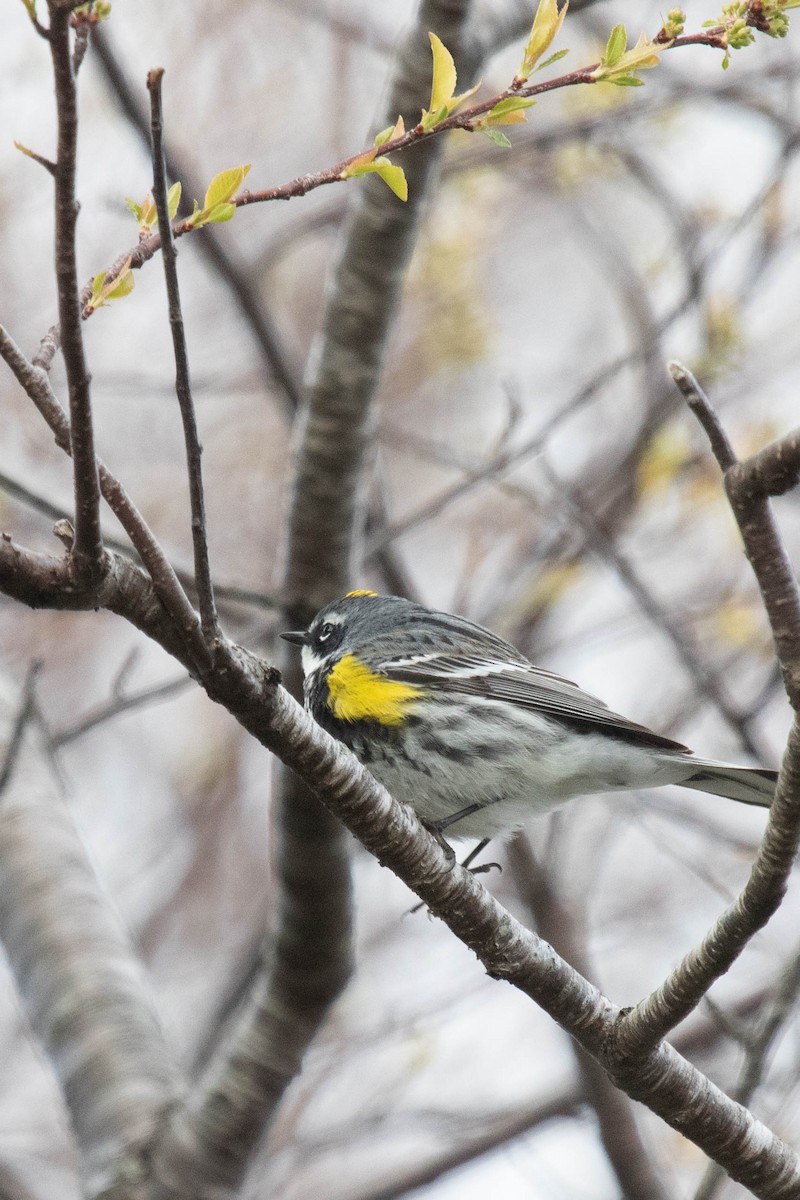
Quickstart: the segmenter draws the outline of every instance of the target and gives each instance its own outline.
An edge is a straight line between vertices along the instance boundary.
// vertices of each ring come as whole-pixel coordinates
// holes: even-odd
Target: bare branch
[[[736,1086],[732,1094],[734,1099],[743,1104],[749,1105],[765,1074],[770,1051],[796,1006],[800,987],[800,954],[795,954],[785,971],[769,1010],[763,1016],[751,1036],[743,1039],[745,1057]],[[724,1180],[725,1174],[716,1163],[710,1163],[695,1193],[694,1200],[712,1200]]]
[[[737,900],[720,917],[698,947],[689,952],[661,986],[623,1018],[619,1046],[638,1051],[655,1044],[699,1003],[714,981],[727,971],[756,931],[763,927],[781,903],[800,841],[800,719],[795,715],[766,829],[748,880]],[[713,451],[724,472],[726,490],[767,610],[789,697],[796,714],[800,711],[800,594],[765,495],[753,487],[753,472],[738,462],[726,434],[707,397],[686,368],[672,362],[669,369],[706,432]],[[791,449],[785,457],[790,460],[795,446],[794,435],[790,435]],[[773,444],[771,457],[778,457]]]
[[[737,487],[743,490],[752,490],[753,495],[778,497],[784,494],[796,486],[800,480],[800,428],[771,443],[745,461],[740,463],[737,475]]]
[[[35,511],[55,522],[70,518],[70,514],[66,509],[52,502],[4,472],[0,472],[0,490]],[[217,599],[234,605],[245,605],[272,612],[280,606],[280,600],[276,597],[263,592],[233,584],[227,584],[214,581],[214,588]],[[104,544],[110,549],[128,558],[137,558],[137,552],[130,542],[104,532]],[[191,595],[194,590],[193,572],[180,565],[172,565],[175,576],[183,588]],[[5,333],[0,325],[0,357],[4,357]],[[101,465],[101,491],[103,487],[103,469]]]
[[[83,716],[64,728],[53,730],[49,737],[50,747],[57,749],[80,738],[93,729],[118,716],[136,709],[149,706],[161,700],[167,699],[184,690],[193,681],[187,674],[136,692],[122,694],[111,701],[93,708]]]
[[[171,566],[149,528],[121,484],[98,459],[99,482],[102,494],[121,523],[151,576],[155,588],[166,609],[172,616],[182,635],[201,657],[207,657],[207,650],[201,635],[197,615],[188,600]],[[52,389],[46,370],[29,363],[5,329],[0,325],[0,355],[7,364],[54,434],[56,444],[68,454],[72,451],[71,426]]]
[[[38,659],[30,663],[22,690],[19,708],[11,730],[11,734],[5,745],[3,759],[0,765],[0,798],[10,782],[28,725],[35,712],[35,692],[36,680],[41,670],[42,664]]]
[[[163,70],[155,69],[148,73],[147,84],[151,99],[152,156],[154,173],[153,195],[156,205],[167,291],[170,324],[176,368],[176,391],[183,425],[189,486],[196,590],[198,595],[203,635],[209,648],[220,639],[220,632],[209,562],[206,516],[201,461],[202,450],[197,427],[181,306],[176,263],[176,254],[169,215],[163,141],[163,122],[161,90]]]
[[[78,120],[76,84],[71,50],[70,9],[54,0],[48,0],[50,19],[50,44],[55,84],[58,126],[57,172],[55,182],[55,263],[62,348],[68,381],[70,417],[69,433],[74,475],[75,507],[75,563],[78,574],[97,581],[104,570],[103,548],[99,514],[100,488],[95,453],[90,394],[90,380],[83,344],[75,243],[78,208],[75,192]]]
[[[753,714],[744,713],[732,704],[725,692],[723,683],[702,659],[689,634],[675,622],[671,614],[656,600],[632,564],[593,515],[578,490],[559,478],[545,461],[541,466],[584,531],[588,548],[596,553],[610,565],[634,598],[640,609],[657,629],[667,638],[677,659],[683,666],[700,694],[710,702],[739,739],[743,749],[760,761],[765,761],[765,754],[752,732]]]
[[[353,1191],[350,1200],[401,1200],[413,1190],[431,1183],[507,1145],[515,1139],[547,1128],[551,1121],[578,1115],[589,1100],[583,1081],[577,1081],[547,1098],[534,1100],[528,1105],[523,1104],[507,1116],[498,1118],[481,1111],[480,1133],[453,1147],[448,1147],[428,1160],[416,1161],[404,1170],[393,1170],[391,1179],[386,1182],[375,1180],[367,1184],[359,1191]],[[701,1053],[714,1049],[725,1034],[716,1021],[707,1020],[679,1032],[675,1045],[680,1053],[693,1059]],[[765,1001],[765,990],[760,988],[739,1002],[727,1018],[743,1020],[759,1012]]]
[[[668,369],[678,388],[705,431],[715,457],[723,473],[737,461],[733,448],[708,398],[691,372],[682,364],[673,360],[668,365]]]
[[[274,955],[269,969],[259,974],[249,1001],[230,1038],[213,1057],[187,1110],[177,1114],[160,1150],[157,1169],[177,1192],[183,1179],[191,1191],[207,1179],[232,1186],[240,1176],[254,1140],[272,1116],[328,1006],[352,970],[351,897],[348,842],[340,826],[297,779],[284,772],[278,805],[280,899]],[[384,347],[437,151],[432,148],[408,159],[412,183],[409,203],[402,207],[384,186],[360,188],[329,293],[330,297],[309,388],[293,482],[284,585],[290,623],[307,620],[322,603],[343,592],[353,569],[355,540],[359,532],[362,473],[371,413]],[[434,27],[453,47],[468,5],[425,0],[397,66],[389,112],[417,108],[426,101],[430,72],[426,31]],[[300,689],[299,665],[293,661],[286,674],[291,690]]]
[[[41,165],[54,179],[57,173],[57,165],[53,161],[25,146],[20,143],[15,141],[14,145],[18,149],[27,157]]]
[[[596,1115],[604,1148],[625,1200],[668,1200],[670,1193],[654,1167],[638,1128],[631,1102],[611,1081],[601,1065],[579,1045],[573,1042],[572,1046],[585,1093]],[[508,859],[520,897],[529,910],[537,931],[560,954],[587,979],[594,974],[574,914],[559,897],[548,867],[536,859],[526,836],[519,832],[508,845]]]

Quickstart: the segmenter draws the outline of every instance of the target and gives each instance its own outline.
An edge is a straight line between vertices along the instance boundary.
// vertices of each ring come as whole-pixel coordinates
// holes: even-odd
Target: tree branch
[[[206,515],[201,463],[202,447],[200,443],[192,394],[176,264],[176,254],[169,215],[163,141],[163,122],[161,88],[163,69],[148,72],[147,84],[151,99],[152,156],[154,174],[153,195],[157,210],[168,301],[169,317],[176,368],[176,390],[184,431],[190,499],[195,581],[199,602],[202,632],[209,649],[220,640],[220,631],[209,561]]]
[[[278,673],[240,648],[233,647],[227,669],[207,672],[201,681],[211,698],[224,706],[251,734],[296,772],[381,862],[390,867],[478,957],[492,977],[506,980],[531,998],[603,1065],[618,1085],[695,1143],[761,1200],[793,1200],[800,1186],[800,1161],[793,1151],[666,1044],[631,1053],[619,1041],[624,1022],[621,1012],[537,936],[524,928],[491,897],[472,874],[452,865],[439,844],[422,828],[413,810],[394,801],[344,746],[327,735],[278,683]],[[63,562],[27,552],[0,537],[0,589],[28,602],[55,607],[96,607],[95,594],[85,594],[80,605],[74,590],[66,595]],[[114,557],[105,583],[107,607],[124,615],[157,640],[173,632],[153,606],[154,596],[144,575]],[[217,1098],[217,1104],[244,1099],[234,1094]],[[115,572],[119,572],[119,587],[111,587]]]
[[[28,754],[21,755],[0,806],[0,933],[33,1027],[48,1052],[64,1093],[74,1130],[85,1159],[90,1195],[123,1182],[128,1189],[146,1176],[148,1145],[173,1094],[177,1077],[141,969],[119,921],[95,875],[66,806],[50,793]]]
[[[207,649],[201,635],[198,618],[162,549],[120,482],[111,473],[99,459],[97,463],[101,493],[120,521],[151,577],[158,596],[183,637],[199,658],[207,658]],[[5,329],[0,325],[0,354],[54,434],[57,445],[68,454],[72,453],[71,425],[53,391],[46,370],[29,363]]]
[[[776,793],[760,847],[747,882],[736,901],[720,917],[701,943],[686,956],[660,987],[622,1019],[618,1046],[625,1052],[638,1052],[657,1043],[700,1002],[715,980],[727,971],[752,937],[770,919],[782,901],[800,841],[800,701],[800,594],[765,495],[754,484],[765,459],[756,471],[738,463],[729,440],[707,397],[689,371],[679,364],[670,363],[670,372],[704,429],[724,475],[726,490],[772,626],[777,652],[795,716],[784,757]],[[792,437],[786,460],[796,449],[796,440]],[[771,459],[780,459],[772,444]]]
[[[48,0],[50,19],[49,43],[53,65],[58,123],[57,171],[55,177],[55,260],[61,340],[69,390],[71,456],[74,464],[75,520],[74,556],[77,574],[96,581],[101,577],[104,565],[99,513],[100,491],[95,453],[90,394],[90,379],[83,346],[75,242],[78,207],[75,191],[78,121],[76,82],[72,57],[70,27],[72,5],[66,5],[58,0]]]
[[[733,1096],[738,1102],[749,1106],[764,1076],[770,1051],[796,1006],[800,985],[800,954],[796,954],[785,970],[774,997],[767,1011],[759,1021],[751,1036],[745,1038],[743,1042],[745,1056]],[[716,1163],[710,1163],[694,1196],[694,1200],[712,1200],[724,1179],[724,1173]]]
[[[625,1200],[669,1200],[670,1192],[655,1170],[638,1128],[631,1102],[611,1081],[599,1063],[574,1041],[572,1047],[585,1094],[595,1113],[603,1146]],[[591,978],[593,971],[574,915],[560,899],[554,886],[552,875],[545,863],[535,858],[528,837],[518,832],[508,845],[508,857],[517,890],[523,903],[528,907],[537,932],[585,978]]]

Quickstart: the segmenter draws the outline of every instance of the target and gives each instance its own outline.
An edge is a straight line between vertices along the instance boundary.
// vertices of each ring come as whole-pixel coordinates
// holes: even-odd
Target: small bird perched
[[[410,805],[433,833],[486,839],[519,826],[532,815],[556,808],[575,796],[675,784],[768,808],[774,796],[778,772],[721,763],[696,757],[686,747],[616,714],[570,681],[530,663],[513,646],[486,629],[463,618],[432,610],[398,597],[357,590],[320,610],[307,630],[280,635],[302,648],[306,707],[320,725],[349,748],[395,798]]]

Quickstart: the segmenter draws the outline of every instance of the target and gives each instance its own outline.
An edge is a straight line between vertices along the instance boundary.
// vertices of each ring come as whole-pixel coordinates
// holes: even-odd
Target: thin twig
[[[158,542],[121,484],[99,459],[97,464],[102,495],[121,523],[150,575],[159,598],[189,647],[193,647],[194,653],[206,657],[208,652],[202,639],[197,616]],[[46,371],[29,362],[4,328],[0,325],[0,355],[7,364],[54,434],[57,445],[69,455],[72,451],[71,424],[53,391]]]
[[[764,1077],[771,1049],[795,1009],[800,988],[800,953],[796,953],[787,967],[768,1012],[762,1017],[756,1030],[748,1037],[742,1039],[745,1051],[745,1056],[736,1085],[732,1093],[732,1099],[749,1106]],[[716,1162],[710,1162],[694,1195],[694,1200],[713,1200],[725,1178],[725,1173]]]
[[[502,101],[516,97],[531,98],[569,87],[598,84],[595,73],[602,64],[594,63],[587,66],[546,81],[516,87],[512,85],[490,98],[453,114],[439,122],[432,129],[424,129],[421,123],[381,145],[381,154],[385,156],[400,151],[446,132],[457,129],[473,132],[480,119]],[[365,151],[353,155],[330,167],[318,172],[301,176],[283,185],[255,191],[243,190],[231,202],[237,206],[303,196],[318,188],[347,178],[346,171],[367,153],[371,153],[374,148],[370,147]],[[703,33],[681,36],[664,47],[665,51],[692,45],[719,47],[721,27],[715,27]]]
[[[76,82],[73,67],[70,30],[71,10],[56,0],[48,0],[50,19],[50,44],[54,75],[58,126],[57,170],[55,180],[55,260],[61,340],[69,390],[70,423],[69,432],[74,475],[75,515],[74,557],[76,570],[81,578],[97,580],[103,573],[103,548],[99,514],[100,494],[90,399],[90,379],[83,344],[75,243],[78,208],[75,191],[78,121]]]
[[[472,123],[479,120],[499,102],[510,97],[531,97],[566,87],[598,83],[593,74],[600,64],[595,63],[560,77],[519,88],[507,88],[490,99],[453,114],[430,129],[423,129],[420,123],[406,133],[384,144],[381,148],[382,155],[405,150],[456,128],[472,132]],[[347,169],[375,150],[371,146],[326,169],[298,177],[285,184],[257,191],[243,190],[230,200],[235,207],[244,207],[252,204],[301,196],[324,185],[345,181]],[[106,271],[107,278],[113,278],[123,265],[137,270],[155,255],[161,247],[161,235],[154,233],[138,242],[136,246],[118,257]],[[700,44],[718,46],[720,29],[716,27],[703,33],[681,37],[664,47],[664,51]],[[198,228],[179,217],[172,222],[172,234],[176,239]],[[52,356],[52,347],[48,344],[37,357],[37,363],[47,367]],[[84,308],[91,292],[91,286],[87,283],[81,295]]]
[[[612,567],[647,618],[668,640],[675,654],[698,690],[715,708],[738,738],[743,748],[758,761],[765,762],[765,752],[751,732],[754,714],[745,714],[731,703],[719,678],[705,663],[685,630],[676,624],[667,609],[660,605],[632,564],[594,516],[578,490],[559,478],[546,462],[542,461],[540,466],[584,531],[587,546]]]
[[[55,522],[71,518],[67,509],[52,502],[4,472],[0,472],[0,490],[30,508]],[[278,597],[235,584],[228,584],[215,581],[214,588],[217,599],[235,605],[245,605],[272,612],[280,607],[281,601]],[[134,546],[127,541],[117,538],[104,531],[104,545],[116,552],[130,558],[138,557]],[[192,571],[180,565],[172,564],[172,568],[178,581],[191,594],[194,590],[194,579]],[[0,325],[0,357],[5,357],[6,333]],[[101,492],[103,490],[104,469],[101,464]]]
[[[646,362],[652,348],[648,345],[640,345],[608,362],[548,419],[537,432],[517,447],[494,457],[488,462],[466,473],[464,477],[445,487],[406,516],[367,539],[365,555],[370,558],[392,542],[438,516],[453,503],[464,497],[490,479],[495,485],[508,472],[542,451],[551,435],[566,421],[593,401],[598,392],[626,368]],[[772,185],[771,181],[727,226],[724,235],[699,261],[696,272],[707,272],[735,236],[741,231],[760,209]],[[655,331],[660,337],[700,301],[694,273],[687,289],[679,299],[659,320]]]
[[[54,179],[57,173],[57,164],[50,159],[39,153],[27,147],[23,147],[20,143],[15,142],[15,146],[23,152],[26,157],[34,161],[44,168]]]
[[[51,748],[60,748],[78,739],[91,730],[118,716],[139,708],[146,707],[159,701],[170,698],[187,687],[192,682],[190,676],[184,674],[179,677],[157,685],[135,692],[124,694],[107,703],[97,706],[73,723],[51,733],[49,739]]]
[[[22,690],[19,707],[13,725],[10,736],[6,744],[3,760],[0,766],[0,797],[5,790],[11,779],[27,727],[35,711],[35,691],[36,681],[43,665],[40,660],[33,660],[28,668]]]
[[[191,523],[194,552],[195,580],[201,619],[201,626],[206,643],[210,646],[220,640],[220,629],[211,576],[208,548],[207,529],[201,460],[202,450],[197,427],[181,306],[176,264],[176,254],[169,215],[163,141],[163,122],[161,85],[164,72],[159,68],[148,72],[147,84],[151,100],[152,157],[154,174],[153,195],[157,210],[168,301],[169,317],[176,368],[176,392],[181,413],[186,451],[191,511]]]
[[[676,385],[705,431],[716,459],[723,472],[737,462],[737,458],[725,431],[707,396],[692,373],[687,367],[676,360],[668,362],[668,369]]]
[[[616,1088],[600,1065],[577,1044],[572,1042],[577,1064],[587,1097],[596,1115],[602,1143],[625,1200],[667,1200],[669,1193],[656,1171],[641,1136],[630,1100]],[[508,858],[519,897],[529,910],[536,929],[562,956],[586,978],[591,979],[594,974],[576,916],[564,902],[554,885],[553,874],[543,861],[537,861],[527,837],[519,832],[508,845]]]

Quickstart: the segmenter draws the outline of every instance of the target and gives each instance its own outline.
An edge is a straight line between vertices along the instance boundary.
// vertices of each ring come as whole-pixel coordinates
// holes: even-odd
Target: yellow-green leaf
[[[181,182],[176,182],[170,188],[167,194],[168,212],[170,219],[174,218],[180,202],[182,187]]]
[[[206,213],[204,223],[222,223],[232,219],[236,211],[236,205],[227,202],[215,205],[211,210]]]
[[[376,148],[405,134],[405,127],[402,115],[400,115],[394,125],[386,128],[376,135],[373,145]]]
[[[34,151],[16,139],[13,143],[14,147],[22,153],[22,154],[35,160],[37,156]]]
[[[627,49],[627,33],[624,25],[618,24],[611,31],[602,61],[605,66],[615,66]]]
[[[216,175],[210,183],[206,193],[203,206],[204,210],[211,210],[217,205],[231,201],[240,188],[250,169],[251,164],[243,164],[243,165],[223,171]]]
[[[157,212],[152,193],[148,193],[141,206],[139,222],[141,227],[147,232],[157,224]]]
[[[561,28],[568,9],[568,0],[559,13],[557,0],[540,0],[536,13],[529,38],[524,50],[523,59],[516,77],[517,82],[525,82],[541,57],[549,47]]]
[[[125,202],[126,205],[138,222],[141,216],[141,206],[130,197],[126,197]]]
[[[612,50],[612,62],[608,61],[609,48],[591,77],[599,82],[617,83],[622,80],[624,86],[636,86],[642,83],[631,84],[630,80],[635,78],[634,72],[655,67],[659,62],[659,55],[668,47],[669,43],[653,42],[643,33],[634,47],[624,51],[616,57],[622,39],[618,39],[612,48],[615,30],[609,39],[609,46]],[[616,29],[622,29],[620,25]]]
[[[92,280],[91,296],[87,308],[88,313],[94,312],[97,308],[106,306],[109,301],[119,299],[130,293],[134,286],[134,277],[130,267],[131,258],[128,258],[125,262],[116,276],[108,281],[106,271],[98,272]]]
[[[133,272],[129,268],[125,268],[112,284],[106,294],[106,299],[111,300],[120,299],[127,295],[134,289],[135,281]]]
[[[394,164],[384,156],[372,157],[373,152],[369,155],[362,155],[348,166],[340,175],[341,179],[360,177],[372,173],[377,173],[398,197],[403,201],[407,200],[408,192],[407,180],[402,169]]]
[[[377,148],[373,148],[354,158],[346,168],[341,173],[340,178],[343,179],[354,177],[368,173],[368,165],[375,160],[377,153]]]
[[[433,66],[432,85],[429,112],[433,112],[447,105],[454,95],[457,82],[457,75],[453,57],[435,33],[430,32],[429,37],[433,58]]]
[[[99,271],[93,278],[92,283],[91,298],[92,302],[101,298],[102,290],[105,281],[106,273],[105,271]]]
[[[433,71],[430,108],[422,111],[421,126],[427,131],[432,129],[449,116],[470,96],[474,94],[480,86],[480,81],[471,88],[459,95],[454,94],[457,81],[456,69],[451,55],[438,37],[433,33],[429,33],[433,59]]]
[[[544,61],[538,64],[536,67],[537,72],[542,70],[552,65],[567,55],[569,52],[569,48],[564,48],[551,55]]]
[[[402,168],[390,162],[390,160],[382,156],[375,161],[374,166],[379,175],[401,201],[406,201],[408,196],[408,187],[406,178]]]
[[[667,48],[667,44],[654,42],[647,38],[646,34],[642,33],[635,47],[625,52],[616,64],[618,70],[623,68],[627,71],[652,68],[658,65],[660,53]]]
[[[507,136],[500,129],[483,126],[482,131],[495,144],[504,148],[509,148],[512,144]]]
[[[474,128],[483,130],[487,127],[519,123],[525,121],[524,109],[531,107],[535,104],[535,100],[518,96],[512,96],[498,102]]]

